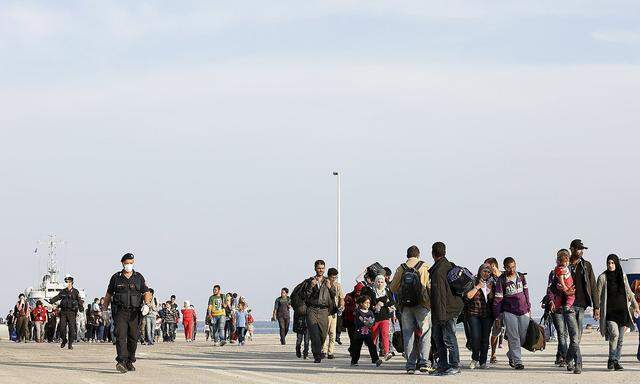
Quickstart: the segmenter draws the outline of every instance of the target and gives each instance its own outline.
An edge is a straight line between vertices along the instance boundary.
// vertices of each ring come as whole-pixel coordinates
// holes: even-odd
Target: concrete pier
[[[622,363],[626,371],[616,372],[606,370],[607,344],[597,333],[585,333],[583,340],[584,371],[582,375],[574,375],[553,365],[556,343],[550,343],[545,351],[524,354],[525,371],[515,371],[507,366],[506,345],[498,351],[499,363],[486,370],[464,370],[459,376],[439,378],[418,374],[411,376],[404,374],[404,360],[399,355],[377,369],[372,365],[364,347],[359,367],[350,367],[346,346],[337,346],[336,359],[315,364],[310,360],[296,359],[294,351],[294,335],[288,335],[288,345],[280,346],[277,335],[257,335],[243,347],[232,345],[217,348],[202,339],[194,343],[185,343],[183,339],[173,343],[160,343],[153,346],[138,346],[137,372],[118,374],[114,368],[115,348],[110,344],[94,344],[78,343],[72,351],[59,348],[58,344],[14,343],[7,340],[6,327],[0,325],[0,383],[45,383],[49,384],[66,383],[106,384],[111,383],[251,383],[261,384],[272,383],[292,384],[321,383],[331,384],[354,383],[376,384],[433,382],[443,380],[450,383],[506,383],[569,383],[592,384],[637,382],[640,376],[640,364],[635,357],[638,344],[638,333],[626,334]],[[470,354],[463,346],[464,336],[459,334],[463,368],[468,366]]]

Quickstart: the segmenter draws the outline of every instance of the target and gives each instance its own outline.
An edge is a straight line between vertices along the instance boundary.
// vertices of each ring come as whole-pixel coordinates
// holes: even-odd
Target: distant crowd
[[[186,299],[180,307],[176,301],[176,296],[172,294],[169,300],[161,302],[155,297],[153,289],[149,289],[153,297],[150,303],[143,304],[138,339],[142,345],[152,345],[158,342],[175,342],[179,323],[183,326],[185,341],[190,342],[196,340],[198,315],[194,306]],[[236,293],[220,294],[220,287],[216,285],[205,312],[204,339],[213,341],[215,346],[224,345],[226,342],[244,344],[245,336],[252,340],[254,320],[246,299]],[[67,334],[63,335],[62,304],[46,304],[39,299],[33,306],[21,292],[14,307],[3,320],[7,325],[11,340],[16,342],[57,343],[67,339]],[[115,342],[116,337],[111,305],[104,307],[104,298],[96,298],[89,304],[79,303],[75,317],[75,324],[70,329],[75,331],[75,335],[69,335],[69,344],[76,342],[98,343]]]

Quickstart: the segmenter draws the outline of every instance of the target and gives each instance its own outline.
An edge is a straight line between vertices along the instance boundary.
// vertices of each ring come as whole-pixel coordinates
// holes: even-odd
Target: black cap
[[[584,249],[588,249],[583,243],[581,239],[575,239],[571,242],[570,247],[577,250]]]
[[[132,260],[134,259],[134,255],[131,253],[127,253],[123,255],[121,259],[121,262],[124,262],[126,260]]]
[[[64,282],[70,281],[73,282],[74,280],[75,279],[71,276],[67,276],[64,278]]]

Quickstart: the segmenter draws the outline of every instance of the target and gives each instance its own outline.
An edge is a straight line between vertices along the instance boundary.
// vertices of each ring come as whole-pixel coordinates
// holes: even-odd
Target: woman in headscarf
[[[464,297],[465,301],[465,317],[469,324],[471,340],[472,358],[469,368],[473,369],[477,368],[486,369],[489,344],[489,340],[494,320],[492,312],[494,295],[494,285],[492,277],[492,265],[484,263],[479,268],[475,280],[475,285],[465,293]]]
[[[618,256],[614,254],[610,254],[607,258],[607,268],[597,279],[596,293],[600,298],[600,310],[599,317],[596,313],[596,318],[599,322],[601,335],[609,342],[609,356],[607,367],[610,370],[614,369],[618,371],[623,369],[619,362],[623,343],[623,338],[626,328],[635,329],[634,318],[640,316],[640,309],[626,277],[620,265]]]
[[[388,360],[393,356],[390,352],[390,342],[389,338],[390,324],[390,320],[395,310],[395,302],[391,292],[386,283],[385,275],[376,275],[373,286],[363,289],[362,293],[367,294],[371,299],[371,309],[374,313],[375,321],[371,329],[373,340],[375,346],[379,337],[381,340],[382,352],[381,356],[385,356],[384,359]]]

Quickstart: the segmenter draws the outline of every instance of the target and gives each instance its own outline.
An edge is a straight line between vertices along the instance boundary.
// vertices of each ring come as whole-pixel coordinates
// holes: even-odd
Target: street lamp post
[[[337,264],[337,268],[339,272],[338,277],[338,282],[341,282],[341,276],[343,272],[341,268],[341,175],[339,171],[334,171],[332,175],[337,176],[337,215],[336,238],[336,248]]]

